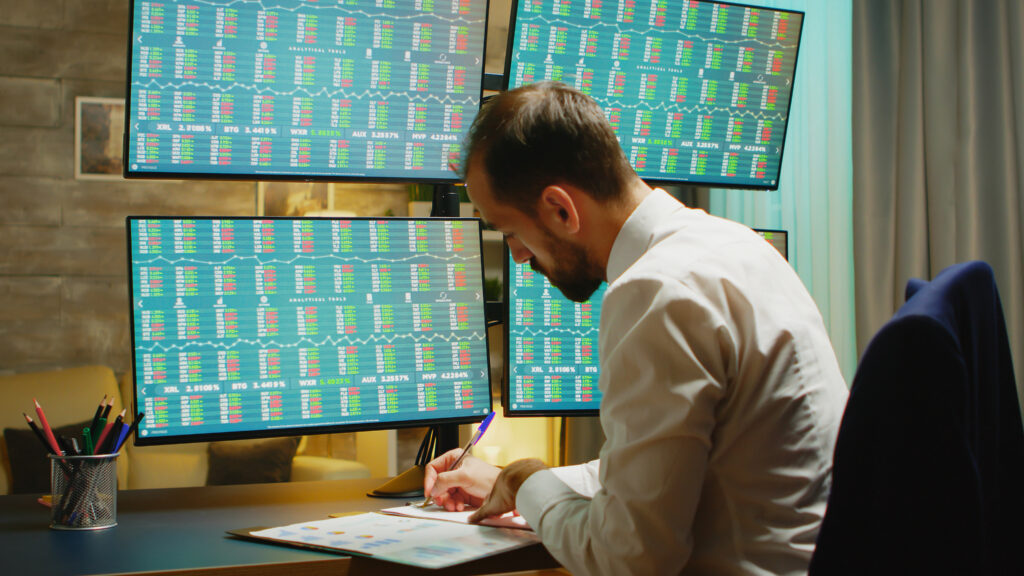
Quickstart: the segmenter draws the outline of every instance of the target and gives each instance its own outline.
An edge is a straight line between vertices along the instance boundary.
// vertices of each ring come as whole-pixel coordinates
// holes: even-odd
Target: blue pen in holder
[[[116,526],[117,476],[117,453],[110,454],[71,456],[50,455],[51,467],[51,528],[65,530],[93,530]]]

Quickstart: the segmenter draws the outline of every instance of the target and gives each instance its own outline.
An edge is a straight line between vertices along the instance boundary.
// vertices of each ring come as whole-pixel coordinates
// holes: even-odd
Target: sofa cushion
[[[292,463],[300,440],[294,437],[245,441],[211,442],[209,446],[209,466],[206,484],[212,485],[281,482],[290,480]]]
[[[32,430],[27,425],[23,428],[4,428],[4,436],[11,473],[11,482],[10,493],[50,493],[50,461],[47,456],[48,452]],[[91,420],[80,423],[59,427],[53,430],[56,436],[77,437],[80,443],[83,428],[91,425]]]

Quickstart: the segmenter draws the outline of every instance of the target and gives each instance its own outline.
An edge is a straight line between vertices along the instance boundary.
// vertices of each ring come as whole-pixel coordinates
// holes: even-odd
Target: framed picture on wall
[[[122,180],[122,153],[124,126],[124,98],[75,97],[75,179]]]

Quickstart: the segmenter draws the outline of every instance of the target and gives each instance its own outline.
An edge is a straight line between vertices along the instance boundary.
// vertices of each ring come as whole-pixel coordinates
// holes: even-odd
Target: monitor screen
[[[788,232],[784,230],[766,229],[752,229],[770,243],[774,247],[778,250],[783,257],[788,260]]]
[[[602,106],[632,167],[648,182],[683,183],[739,188],[777,189],[803,17],[799,12],[697,0],[663,0],[647,2],[620,0],[566,2],[562,0],[514,0],[506,61],[506,82],[511,88],[543,80],[561,81],[589,95]]]
[[[532,270],[529,265],[515,263],[505,249],[505,344],[504,357],[505,371],[502,390],[502,404],[506,416],[553,416],[596,415],[600,405],[598,339],[601,305],[607,285],[603,284],[587,302],[581,304],[570,301],[541,274]],[[787,230],[754,229],[788,259]]]
[[[478,219],[165,218],[129,217],[127,223],[135,408],[146,413],[136,437],[138,445],[479,421],[492,409],[484,309],[480,226]]]
[[[542,275],[527,264],[514,263],[507,248],[505,252],[505,279],[504,360],[505,370],[502,389],[503,410],[506,416],[578,415],[596,415],[600,404],[598,344],[598,333],[601,303],[606,287],[604,283],[586,303],[577,303],[569,300]]]
[[[460,155],[460,141],[477,111],[481,95],[487,10],[487,0],[388,0],[323,2],[315,0],[234,0],[228,3],[205,0],[132,0],[124,162],[126,177],[269,179],[349,179],[385,181],[450,182],[457,180],[448,163]]]

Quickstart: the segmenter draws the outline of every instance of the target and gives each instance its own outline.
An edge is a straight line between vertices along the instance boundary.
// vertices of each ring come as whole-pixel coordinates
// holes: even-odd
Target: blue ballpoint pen
[[[457,469],[464,457],[469,453],[471,449],[480,439],[495,416],[495,412],[491,411],[488,415],[481,423],[476,432],[464,448],[462,453],[450,467],[448,471]],[[418,507],[425,507],[432,503],[431,495],[427,494],[424,500]]]

